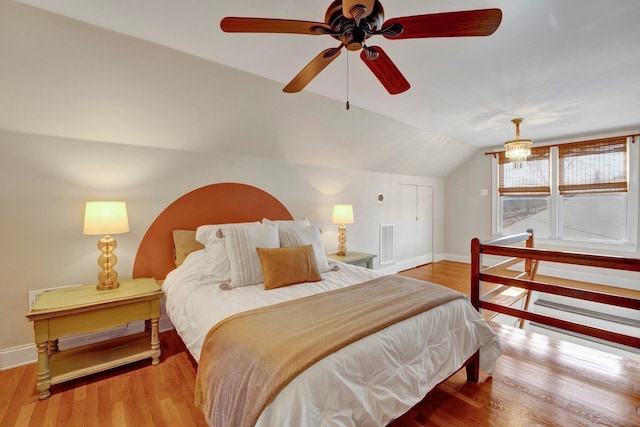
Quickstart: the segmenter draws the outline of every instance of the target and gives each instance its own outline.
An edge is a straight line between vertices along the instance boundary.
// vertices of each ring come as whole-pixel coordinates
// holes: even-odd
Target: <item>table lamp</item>
[[[118,234],[128,232],[129,228],[126,206],[125,202],[115,201],[86,201],[83,234],[88,235],[103,235],[97,245],[102,254],[98,258],[98,265],[102,267],[102,271],[98,274],[98,280],[97,289],[102,290],[117,288],[119,285],[117,272],[115,271],[114,267],[117,262],[117,257],[113,252],[117,245],[116,241],[110,234]]]
[[[346,256],[346,228],[345,224],[350,224],[354,223],[353,209],[351,204],[337,204],[333,206],[332,224],[340,224],[338,228],[338,246],[337,255],[342,256]]]

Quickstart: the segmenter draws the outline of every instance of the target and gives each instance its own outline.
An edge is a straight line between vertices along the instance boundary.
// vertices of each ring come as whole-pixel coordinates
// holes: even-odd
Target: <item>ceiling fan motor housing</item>
[[[380,30],[384,22],[384,10],[380,2],[376,0],[372,11],[365,11],[366,16],[362,17],[358,22],[351,17],[343,16],[342,0],[336,0],[328,7],[325,17],[325,21],[332,29],[336,33],[331,36],[340,41],[349,51],[356,51],[362,49],[366,40],[373,35],[372,33]]]

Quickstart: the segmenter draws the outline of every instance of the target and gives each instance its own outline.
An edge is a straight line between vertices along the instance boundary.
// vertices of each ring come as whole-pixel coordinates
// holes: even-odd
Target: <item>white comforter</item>
[[[466,299],[459,299],[394,325],[356,342],[325,358],[308,369],[286,386],[260,416],[257,427],[366,426],[384,426],[420,401],[433,387],[452,374],[480,348],[480,368],[490,375],[501,351],[498,337]],[[338,270],[322,274],[323,281],[291,286],[265,291],[262,285],[243,287],[227,291],[220,290],[218,285],[199,281],[205,266],[204,250],[189,254],[183,265],[170,273],[162,286],[167,298],[167,312],[176,329],[194,358],[198,361],[205,335],[212,325],[234,313],[359,283],[382,275],[375,271],[340,263]]]

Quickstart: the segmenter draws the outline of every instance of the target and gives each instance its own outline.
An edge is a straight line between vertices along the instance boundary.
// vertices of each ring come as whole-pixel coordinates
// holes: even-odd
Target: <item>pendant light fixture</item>
[[[523,164],[531,154],[531,148],[533,141],[529,139],[520,139],[520,123],[524,120],[521,118],[516,118],[511,121],[515,124],[516,130],[516,138],[517,139],[505,142],[505,155],[508,160],[513,163],[513,167],[517,169],[522,168]]]

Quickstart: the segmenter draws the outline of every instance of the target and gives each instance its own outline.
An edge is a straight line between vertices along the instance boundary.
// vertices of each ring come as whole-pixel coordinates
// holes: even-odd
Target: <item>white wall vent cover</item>
[[[380,237],[379,264],[382,265],[389,264],[394,262],[394,224],[380,224]]]

